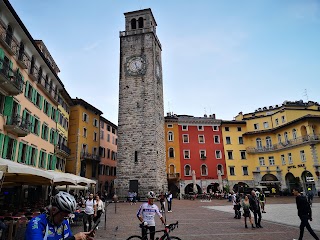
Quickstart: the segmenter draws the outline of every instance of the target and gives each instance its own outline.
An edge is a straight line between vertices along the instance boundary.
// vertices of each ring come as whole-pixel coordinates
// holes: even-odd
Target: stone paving
[[[243,219],[233,219],[232,204],[224,200],[213,200],[210,202],[203,202],[199,200],[181,200],[173,199],[173,213],[166,213],[167,223],[172,223],[179,220],[179,228],[174,230],[170,235],[177,236],[184,240],[209,240],[213,239],[218,240],[226,240],[231,239],[242,240],[250,238],[257,240],[284,240],[297,238],[299,234],[299,220],[297,214],[294,197],[279,197],[275,198],[267,198],[268,203],[266,207],[267,214],[263,214],[262,226],[265,228],[259,229],[245,229]],[[107,223],[105,228],[104,214],[98,230],[95,239],[124,240],[133,235],[140,235],[139,223],[136,217],[136,212],[141,202],[136,205],[131,205],[127,203],[111,203],[107,208],[106,217]],[[320,198],[315,198],[313,208],[314,220],[311,225],[318,230],[317,234],[320,236],[320,226],[319,222],[320,216]],[[82,225],[72,227],[73,232],[82,231]],[[306,229],[304,240],[313,239]],[[156,219],[157,230],[162,228],[159,218]],[[159,202],[155,203],[159,206]]]

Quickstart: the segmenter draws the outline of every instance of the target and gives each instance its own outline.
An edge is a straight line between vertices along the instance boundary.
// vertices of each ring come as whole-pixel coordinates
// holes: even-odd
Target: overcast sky
[[[118,117],[119,47],[119,31],[124,31],[125,26],[123,13],[146,8],[151,8],[158,25],[157,34],[162,46],[164,97],[165,113],[169,111],[179,114],[185,114],[197,116],[214,113],[218,119],[230,120],[241,111],[245,113],[251,112],[260,107],[280,104],[284,101],[307,100],[320,102],[320,0],[261,0],[257,1],[167,0],[58,0],[51,1],[36,0],[9,0],[35,40],[42,39],[62,72],[58,74],[72,98],[82,98],[102,111],[104,117],[116,124]]]

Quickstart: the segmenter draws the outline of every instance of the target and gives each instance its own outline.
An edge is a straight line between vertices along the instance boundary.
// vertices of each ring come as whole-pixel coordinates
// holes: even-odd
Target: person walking
[[[96,200],[95,198],[97,214],[96,215],[93,219],[94,223],[97,223],[98,221],[100,222],[101,215],[105,212],[104,202],[100,199],[99,195],[96,195]],[[95,228],[98,229],[98,228],[99,227]]]
[[[247,223],[247,218],[249,218],[250,223],[253,229],[254,228],[255,228],[253,224],[251,215],[250,210],[250,204],[249,200],[248,195],[245,195],[244,199],[243,200],[241,205],[243,209],[244,213],[243,213],[245,225],[245,228],[248,228]]]
[[[265,208],[266,201],[266,197],[264,193],[262,191],[259,196],[260,206],[261,204],[262,213],[266,213]]]
[[[137,217],[141,223],[143,223],[144,226],[148,226],[150,231],[150,240],[154,240],[155,234],[155,220],[154,218],[156,214],[158,215],[162,223],[165,225],[165,221],[159,210],[158,206],[154,203],[155,197],[156,199],[156,195],[153,191],[149,191],[147,195],[148,201],[147,203],[143,203],[140,207],[137,213]],[[144,228],[142,228],[142,235],[143,239],[147,239],[147,230]]]
[[[84,232],[86,232],[92,228],[92,222],[94,217],[96,217],[96,212],[97,214],[96,207],[96,202],[93,198],[93,194],[91,193],[90,192],[89,197],[84,203],[84,207],[85,207],[83,219],[84,228]]]
[[[232,199],[233,207],[235,214],[234,218],[237,219],[241,219],[241,215],[240,210],[241,206],[240,203],[240,199],[239,194],[238,194],[234,192],[233,191]]]
[[[312,203],[314,195],[314,194],[311,188],[309,186],[307,194],[308,198],[308,201],[311,207],[312,207]]]
[[[158,197],[159,202],[160,200],[161,209],[160,207],[160,212],[165,212],[165,196],[163,192],[162,191]]]
[[[315,234],[311,227],[309,223],[309,220],[312,221],[312,213],[310,205],[308,202],[306,197],[301,195],[298,189],[297,188],[293,188],[293,193],[295,197],[296,195],[296,202],[298,213],[298,215],[301,221],[300,227],[300,231],[299,240],[302,240],[303,238],[304,232],[304,228],[306,227],[310,234],[317,240],[319,240],[318,236]]]
[[[262,216],[261,215],[260,204],[258,198],[257,198],[254,190],[253,190],[249,199],[250,204],[250,208],[254,215],[254,217],[256,228],[264,228],[261,225],[261,220]]]
[[[167,197],[168,207],[168,212],[172,212],[172,208],[171,210],[172,206],[172,194],[170,190],[166,195],[167,195],[166,199]]]

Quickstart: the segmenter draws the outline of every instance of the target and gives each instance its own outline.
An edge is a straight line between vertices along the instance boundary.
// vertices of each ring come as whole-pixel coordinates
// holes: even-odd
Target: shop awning
[[[54,175],[54,185],[71,185],[69,184],[85,186],[92,184],[96,184],[96,181],[73,174],[69,173],[59,172],[50,170],[48,172]]]
[[[0,158],[0,171],[2,171],[3,172],[4,182],[12,182],[12,183],[24,185],[33,184],[50,185],[54,178],[54,176],[46,171],[33,167],[22,164],[8,160]]]

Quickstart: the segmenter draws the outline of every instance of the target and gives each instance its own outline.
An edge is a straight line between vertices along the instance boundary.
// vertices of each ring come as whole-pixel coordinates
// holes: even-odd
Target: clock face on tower
[[[144,75],[146,72],[146,61],[144,57],[140,56],[133,56],[128,59],[126,65],[126,71],[128,75],[136,76],[139,75]]]

